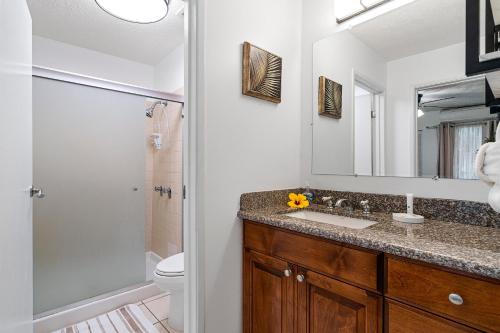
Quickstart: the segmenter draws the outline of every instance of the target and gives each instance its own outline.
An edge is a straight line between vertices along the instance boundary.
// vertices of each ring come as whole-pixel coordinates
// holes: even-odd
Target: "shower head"
[[[146,109],[146,116],[150,118],[154,117],[153,116],[154,110],[156,107],[156,106],[160,105],[164,106],[164,107],[168,105],[168,102],[166,101],[155,101],[150,107]]]

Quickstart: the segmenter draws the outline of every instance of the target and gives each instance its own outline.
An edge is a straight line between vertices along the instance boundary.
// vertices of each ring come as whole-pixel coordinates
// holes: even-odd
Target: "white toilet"
[[[162,290],[170,293],[170,301],[169,312],[167,322],[172,329],[182,332],[184,323],[183,311],[184,303],[184,253],[180,253],[163,260],[157,265],[154,274],[154,283]]]

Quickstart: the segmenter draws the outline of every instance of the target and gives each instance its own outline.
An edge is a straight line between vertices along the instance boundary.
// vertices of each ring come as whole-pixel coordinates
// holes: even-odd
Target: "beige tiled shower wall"
[[[152,189],[146,192],[146,247],[148,251],[152,251],[163,258],[173,255],[182,251],[182,105],[174,102],[169,102],[163,113],[161,105],[155,108],[153,119],[148,118],[146,129],[147,133],[146,137],[148,145],[146,163],[146,187]],[[161,132],[163,136],[163,147],[159,151],[153,148],[151,134],[157,129],[156,124],[161,121]],[[160,196],[159,192],[153,192],[154,186],[163,186],[172,188],[172,197],[170,200],[167,195]],[[167,127],[167,120],[169,125],[169,131]]]

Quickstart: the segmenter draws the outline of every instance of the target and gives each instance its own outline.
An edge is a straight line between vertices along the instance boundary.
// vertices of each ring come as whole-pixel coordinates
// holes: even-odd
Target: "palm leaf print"
[[[282,62],[281,58],[266,51],[249,44],[245,43],[247,48],[248,56],[248,68],[243,69],[248,72],[248,77],[244,79],[243,85],[244,85],[243,93],[249,95],[269,100],[275,102],[281,102],[281,84]],[[244,60],[244,67],[245,67],[245,58]],[[245,83],[245,79],[249,80]]]
[[[319,112],[321,115],[328,116],[333,118],[340,119],[342,114],[342,85],[339,84],[321,75],[319,86]]]

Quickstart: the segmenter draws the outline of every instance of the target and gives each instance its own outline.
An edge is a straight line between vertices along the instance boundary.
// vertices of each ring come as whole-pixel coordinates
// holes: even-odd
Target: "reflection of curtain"
[[[471,125],[457,126],[455,129],[455,142],[453,164],[453,178],[462,179],[477,179],[474,167],[476,153],[482,143],[483,136],[482,134],[483,126],[479,124],[477,125]]]
[[[498,124],[498,120],[495,119],[495,120],[488,121],[486,122],[484,131],[483,136],[483,143],[492,142],[496,141],[495,140],[496,131]]]
[[[454,142],[454,128],[448,123],[443,123],[439,125],[439,131],[438,135],[439,139],[439,146],[438,169],[438,176],[441,178],[453,178],[453,164]]]

